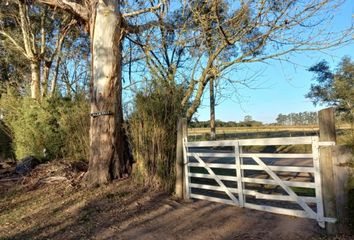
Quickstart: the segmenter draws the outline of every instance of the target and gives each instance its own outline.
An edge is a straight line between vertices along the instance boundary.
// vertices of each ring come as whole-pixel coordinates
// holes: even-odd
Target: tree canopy
[[[331,69],[328,63],[324,60],[314,65],[308,69],[310,72],[314,73],[314,82],[311,86],[310,90],[306,97],[312,100],[315,105],[320,104],[320,105],[335,106],[339,111],[344,113],[346,118],[353,122],[354,118],[354,62],[348,57],[343,57],[341,61],[338,65],[336,69]]]

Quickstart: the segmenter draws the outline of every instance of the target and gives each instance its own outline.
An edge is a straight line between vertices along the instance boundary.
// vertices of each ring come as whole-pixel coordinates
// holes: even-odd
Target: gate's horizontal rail
[[[305,167],[287,166],[269,166],[269,168],[273,171],[292,172],[302,172],[311,173],[315,172],[313,167]],[[236,165],[234,164],[213,163],[206,163],[207,166],[211,168],[231,169],[236,169]],[[258,170],[262,171],[264,170],[261,166],[257,165],[241,165],[241,169],[246,170]],[[204,165],[200,163],[188,163],[187,166],[192,167],[204,167]]]
[[[274,166],[268,165],[268,166],[272,171],[291,172],[299,172],[312,173],[314,172],[314,168],[312,167],[306,167],[288,166]],[[263,169],[262,166],[256,165],[241,165],[241,169],[248,170],[257,170],[264,171],[264,167]]]
[[[208,174],[194,173],[188,173],[189,178],[190,177],[201,178],[214,179],[214,176]],[[217,175],[220,180],[231,181],[237,181],[237,177],[229,176]]]
[[[241,152],[240,157],[245,157],[250,158],[254,157],[265,158],[311,158],[314,156],[311,154],[304,154],[288,153],[290,154],[282,153],[242,153]]]
[[[242,182],[249,183],[264,184],[275,185],[279,185],[275,180],[269,179],[251,178],[244,177],[243,179],[242,177]],[[292,187],[312,188],[315,188],[315,183],[311,182],[301,182],[285,181],[281,181],[286,185]]]
[[[186,145],[188,147],[220,147],[233,146],[238,142],[240,147],[241,146],[259,146],[282,145],[297,145],[312,144],[312,142],[319,137],[315,137],[311,136],[313,137],[298,137],[276,138],[272,138],[250,139],[231,140],[209,141],[187,142]]]
[[[215,168],[230,169],[236,169],[236,165],[234,164],[227,164],[211,163],[207,163],[206,165],[211,168]],[[187,166],[192,167],[203,167],[206,166],[200,163],[188,163]]]
[[[243,190],[243,193],[247,195],[250,195],[256,197],[256,199],[272,200],[281,201],[285,201],[294,202],[294,201],[291,197],[286,195],[268,194],[260,193],[254,190]],[[316,198],[314,197],[301,197],[305,202],[312,203],[316,203]]]
[[[225,189],[222,187],[210,185],[202,184],[191,183],[189,184],[191,188],[198,188],[208,190],[212,190],[225,192]],[[231,192],[234,193],[238,193],[238,189],[236,188],[228,188],[230,187],[226,188]]]
[[[247,189],[243,190],[243,194],[244,194],[256,197],[258,199],[281,201],[295,202],[294,201],[290,196],[289,196],[277,194],[266,194],[253,190],[245,190]],[[190,183],[190,187],[193,188],[198,188],[208,190],[220,191],[223,192],[224,190],[222,187],[211,185],[204,184]],[[301,197],[305,202],[314,203],[316,203],[316,198],[314,197]],[[236,188],[227,188],[233,193],[239,193],[239,190]]]
[[[242,177],[242,182],[249,183],[261,184],[278,185],[275,181],[271,179],[251,178],[244,177],[243,179]],[[299,182],[287,181],[283,181],[287,186],[294,187],[311,188],[315,188],[315,183],[311,182]],[[202,178],[213,179],[215,178],[211,175],[198,173],[189,173],[188,175],[189,177]],[[237,181],[237,177],[229,176],[217,175],[220,180],[231,181]]]
[[[207,157],[224,158],[234,158],[235,156],[235,154],[233,153],[214,153],[210,152],[209,154],[209,152],[205,153],[199,153],[198,151],[198,155],[201,157]],[[196,153],[192,152],[189,152],[188,151],[187,156],[192,157]]]
[[[257,199],[267,200],[284,201],[291,202],[295,202],[291,197],[286,195],[268,194],[260,193],[254,190],[243,190],[243,194],[251,196],[253,196]],[[208,185],[198,184],[191,184],[190,186],[193,188],[218,191],[224,191],[221,187]],[[314,197],[308,197],[302,196],[304,197],[299,197],[304,201],[310,203],[316,203],[316,198]],[[237,193],[240,191],[236,188],[229,188],[231,193]],[[198,195],[200,194],[196,194],[194,195]]]
[[[252,209],[266,211],[268,212],[294,216],[305,218],[312,218],[305,211],[301,210],[289,209],[264,205],[260,205],[249,203],[245,203],[245,207],[251,208]],[[230,200],[213,197],[197,194],[195,194],[191,193],[191,197],[193,198],[218,202],[224,203],[232,205],[237,205],[232,201]]]
[[[314,218],[306,212],[302,210],[287,209],[283,208],[270,206],[253,204],[251,203],[245,203],[245,207],[257,210],[265,211],[273,213],[295,216],[305,218],[311,218],[316,219]]]
[[[274,213],[299,217],[304,218],[309,218],[314,219],[319,221],[334,222],[337,220],[333,218],[325,218],[327,217],[321,218],[321,219],[317,217],[311,216],[306,212],[302,210],[287,209],[283,208],[270,206],[253,204],[251,203],[245,203],[245,205],[244,206],[251,209],[264,211]],[[190,197],[197,199],[206,200],[207,200],[215,202],[223,203],[231,205],[237,205],[232,201],[230,200],[213,197],[211,197],[203,195],[193,194],[191,192]]]
[[[251,158],[255,156],[261,158],[311,158],[314,156],[311,154],[300,154],[292,153],[288,154],[280,153],[244,153],[240,154],[240,157],[244,157]],[[201,152],[203,153],[198,152],[199,157],[205,157],[224,158],[233,158],[235,157],[235,153],[221,153],[205,152]],[[192,157],[193,157],[194,152],[189,152],[188,151],[187,156]]]

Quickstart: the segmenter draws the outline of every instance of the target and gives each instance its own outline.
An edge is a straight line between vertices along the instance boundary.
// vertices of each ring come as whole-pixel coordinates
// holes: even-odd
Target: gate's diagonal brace
[[[258,164],[263,167],[266,172],[286,191],[292,199],[298,203],[310,216],[312,218],[316,219],[317,215],[300,197],[298,197],[296,193],[289,187],[285,184],[283,182],[264,162],[259,158],[254,156],[255,157],[252,157],[257,163]]]
[[[208,173],[214,177],[214,179],[230,198],[238,205],[239,205],[239,201],[237,199],[229,190],[213,171],[200,157],[198,153],[193,153],[193,157],[201,164],[202,164],[204,168],[208,171]]]

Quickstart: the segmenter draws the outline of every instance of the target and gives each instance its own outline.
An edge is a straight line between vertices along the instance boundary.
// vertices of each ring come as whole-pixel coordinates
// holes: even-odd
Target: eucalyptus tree
[[[97,0],[79,0],[75,1],[67,0],[35,0],[35,2],[45,4],[52,7],[52,11],[59,9],[64,10],[69,13],[80,23],[84,25],[90,36],[91,48],[91,89],[90,93],[91,111],[90,134],[90,150],[89,169],[85,176],[86,181],[90,185],[97,185],[106,183],[115,178],[121,178],[131,173],[131,163],[125,155],[125,140],[123,126],[122,95],[122,44],[124,39],[127,34],[133,32],[137,33],[145,30],[158,24],[157,20],[146,15],[155,11],[164,11],[166,7],[165,1],[160,1],[152,6],[147,6],[146,1],[137,1]]]
[[[30,1],[12,0],[7,0],[0,3],[0,36],[4,43],[4,45],[7,49],[20,54],[23,59],[28,63],[31,74],[31,97],[39,100],[48,95],[50,74],[53,64],[60,55],[62,50],[65,39],[72,27],[76,24],[76,20],[69,15],[62,12],[57,12],[57,14],[50,14],[49,10],[47,6],[38,4],[30,5]],[[55,85],[57,80],[55,72],[51,85]]]

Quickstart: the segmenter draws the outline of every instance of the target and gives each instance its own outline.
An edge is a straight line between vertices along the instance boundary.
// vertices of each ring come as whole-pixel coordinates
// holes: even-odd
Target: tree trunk
[[[35,61],[32,61],[30,65],[31,69],[31,98],[37,99],[37,101],[40,97],[40,69],[39,62]]]
[[[215,119],[215,101],[214,84],[214,80],[215,79],[211,78],[209,84],[210,82],[210,138],[211,140],[215,140],[216,138]]]
[[[50,61],[44,61],[43,67],[42,82],[42,98],[45,98],[48,94],[48,84],[50,71],[52,64],[52,62]]]
[[[59,56],[57,59],[56,65],[55,68],[54,73],[51,84],[50,96],[54,96],[56,89],[57,82],[59,70],[60,65],[61,61],[61,57]]]
[[[85,178],[89,185],[99,185],[107,183],[115,178],[120,178],[130,173],[131,166],[127,158],[124,157],[125,149],[125,140],[123,126],[122,100],[121,96],[122,90],[121,80],[122,44],[123,33],[121,27],[121,20],[118,12],[117,1],[110,0],[105,3],[101,1],[97,4],[96,13],[91,32],[92,56],[92,67],[91,106],[90,147],[90,153],[89,168]],[[98,116],[92,116],[95,112]]]

